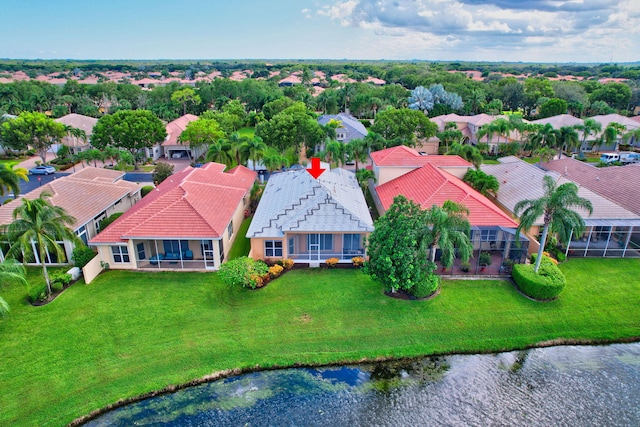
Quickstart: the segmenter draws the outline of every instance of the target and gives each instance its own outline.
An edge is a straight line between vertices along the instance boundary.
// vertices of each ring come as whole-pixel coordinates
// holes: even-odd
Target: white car
[[[175,152],[172,154],[172,158],[177,159],[182,158],[186,156],[186,152],[182,151],[177,151],[179,152]]]

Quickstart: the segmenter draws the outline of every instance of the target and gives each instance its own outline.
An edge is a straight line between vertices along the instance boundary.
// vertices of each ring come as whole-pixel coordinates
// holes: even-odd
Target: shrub
[[[174,165],[169,164],[165,162],[158,162],[152,173],[152,178],[154,183],[159,184],[165,180],[174,173]]]
[[[433,274],[429,274],[424,281],[422,281],[413,286],[409,291],[410,294],[419,299],[428,297],[437,291],[440,281],[440,276]]]
[[[330,258],[326,260],[326,263],[327,267],[335,267],[336,265],[339,261],[339,259],[334,257],[335,258]]]
[[[34,303],[38,301],[42,301],[46,300],[47,291],[46,284],[43,284],[39,286],[34,286],[30,288],[29,292],[27,297],[30,303]]]
[[[363,257],[357,256],[359,257],[356,257],[352,258],[352,262],[354,266],[358,268],[363,266],[365,261]]]
[[[274,279],[278,277],[282,272],[284,269],[281,265],[277,265],[277,264],[269,268],[269,274],[270,278]]]
[[[106,218],[100,221],[99,226],[100,230],[103,230],[117,219],[123,214],[122,212],[118,212],[113,214]]]
[[[513,268],[513,277],[519,289],[526,295],[537,300],[549,300],[557,298],[564,288],[566,283],[565,277],[556,265],[547,257],[543,257],[538,273],[534,273],[534,264],[516,264]]]
[[[59,292],[63,290],[64,286],[63,283],[55,281],[54,283],[52,280],[51,284],[51,288],[53,293]]]
[[[556,258],[558,262],[564,262],[566,259],[566,255],[564,252],[560,251],[559,250],[556,254]]]
[[[143,197],[150,193],[152,191],[153,191],[155,187],[150,185],[146,185],[148,186],[143,186],[141,189],[141,197]]]
[[[67,273],[59,272],[57,273],[53,273],[50,278],[52,287],[54,283],[59,283],[63,285],[61,286],[67,286],[70,282],[71,284],[71,275]]]
[[[290,259],[282,259],[277,261],[277,264],[281,266],[285,269],[289,269],[294,265],[294,261]]]
[[[90,261],[94,258],[95,252],[89,247],[83,245],[81,246],[76,246],[72,253],[72,259],[75,265],[81,269]]]
[[[488,252],[481,252],[479,256],[479,264],[482,266],[486,266],[491,265],[491,254]]]
[[[219,274],[220,278],[229,286],[239,286],[254,289],[263,285],[262,276],[269,273],[269,267],[262,261],[257,261],[245,256],[228,261],[220,267]]]

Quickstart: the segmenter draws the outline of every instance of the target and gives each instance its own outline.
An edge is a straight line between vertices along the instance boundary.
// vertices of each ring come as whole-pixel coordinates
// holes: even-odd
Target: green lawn
[[[251,244],[250,239],[246,238],[246,234],[250,225],[252,216],[245,219],[241,225],[236,238],[229,253],[228,258],[230,260],[240,257],[245,256],[249,254],[251,248]]]
[[[356,270],[294,270],[258,291],[225,288],[215,273],[141,273],[110,270],[97,278],[91,285],[76,283],[50,305],[34,308],[24,302],[24,287],[6,286],[1,292],[14,310],[7,319],[0,321],[0,352],[3,362],[0,371],[0,426],[59,426],[117,400],[194,379],[222,369],[238,367],[285,365],[296,363],[329,363],[363,358],[415,356],[438,353],[495,351],[520,348],[555,339],[604,341],[640,338],[640,260],[600,259],[572,260],[560,266],[568,276],[568,286],[557,302],[537,303],[524,298],[508,281],[444,281],[440,295],[429,301],[404,301],[387,298],[371,279]]]

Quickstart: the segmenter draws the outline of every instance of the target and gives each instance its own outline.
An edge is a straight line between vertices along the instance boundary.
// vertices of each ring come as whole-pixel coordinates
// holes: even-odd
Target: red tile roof
[[[201,168],[188,168],[169,177],[154,190],[92,240],[92,244],[124,242],[132,238],[186,238],[218,238],[222,236],[236,209],[252,186],[256,178],[257,174],[243,166],[238,166],[224,173],[225,165],[214,163],[207,163]]]
[[[640,181],[640,165],[612,166],[601,168],[567,157],[540,164],[543,169],[556,172],[566,178],[598,194],[635,213],[640,215],[640,199],[637,188]]]
[[[170,146],[179,145],[178,139],[181,134],[189,123],[198,119],[198,116],[191,114],[187,114],[171,122],[169,122],[166,126],[167,137],[161,146]]]
[[[394,197],[401,194],[417,203],[425,210],[435,205],[442,206],[447,199],[465,205],[470,211],[468,218],[471,226],[501,226],[511,228],[517,227],[517,223],[487,198],[456,177],[441,170],[431,164],[427,164],[422,167],[377,187],[376,191],[385,210],[391,206]]]
[[[370,153],[371,158],[376,166],[391,166],[412,167],[410,166],[420,167],[426,164],[432,164],[439,167],[457,166],[464,167],[469,167],[471,164],[457,155],[422,155],[414,149],[404,146],[398,146]]]

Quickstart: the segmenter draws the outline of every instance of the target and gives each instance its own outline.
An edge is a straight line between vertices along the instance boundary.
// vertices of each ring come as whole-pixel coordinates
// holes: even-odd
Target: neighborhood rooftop
[[[63,207],[72,216],[76,219],[76,226],[84,224],[91,220],[99,213],[105,210],[115,202],[126,196],[135,194],[140,189],[137,184],[123,180],[124,172],[100,168],[86,167],[79,170],[71,175],[55,179],[24,195],[20,198],[12,201],[0,207],[0,224],[11,224],[13,211],[21,202],[21,198],[34,199],[40,196],[45,191],[51,194],[50,202],[55,206]]]
[[[255,181],[256,173],[240,165],[224,173],[225,165],[214,163],[209,163],[200,168],[188,168],[169,177],[154,190],[91,241],[90,243],[121,243],[130,238],[205,238],[209,239],[221,237],[239,203],[245,196]]]
[[[442,206],[447,199],[462,204],[469,209],[469,221],[472,226],[499,226],[513,228],[517,227],[517,223],[488,199],[458,178],[441,170],[431,164],[427,164],[422,167],[403,175],[377,187],[376,191],[385,210],[389,209],[395,196],[402,194],[408,199],[412,200],[420,205],[422,209],[428,209],[434,205]]]
[[[283,237],[286,231],[315,232],[368,232],[373,231],[373,222],[362,193],[353,173],[342,169],[335,169],[325,172],[316,180],[305,170],[295,170],[273,174],[270,178],[247,234],[248,238],[259,237]]]
[[[402,145],[373,152],[369,155],[376,166],[405,167],[420,167],[426,164],[431,164],[438,167],[471,167],[470,163],[458,156],[454,155],[447,156],[435,155],[422,155],[414,149]]]

